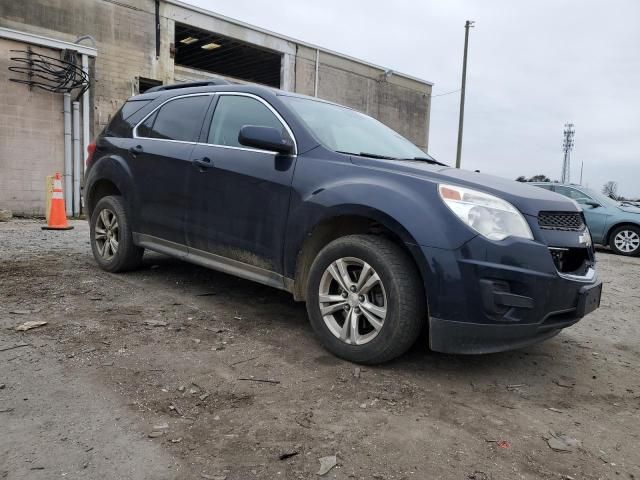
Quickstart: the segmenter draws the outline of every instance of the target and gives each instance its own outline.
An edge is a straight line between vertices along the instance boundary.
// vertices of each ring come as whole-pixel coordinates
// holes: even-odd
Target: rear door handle
[[[140,154],[144,152],[142,145],[138,145],[131,147],[129,150],[132,154],[137,155],[135,154]]]
[[[206,157],[201,157],[203,158],[198,158],[193,160],[193,163],[197,166],[202,170],[212,168],[214,165],[210,158]]]

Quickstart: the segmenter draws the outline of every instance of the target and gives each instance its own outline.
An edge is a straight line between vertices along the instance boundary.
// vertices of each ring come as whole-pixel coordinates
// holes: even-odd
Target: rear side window
[[[170,101],[166,103],[139,126],[136,133],[140,137],[193,142],[197,141],[202,125],[205,113],[211,98],[212,97],[208,96],[198,96],[179,98]]]
[[[222,95],[218,101],[212,121],[208,138],[208,144],[240,147],[238,140],[238,136],[241,128],[247,125],[272,127],[283,131],[283,125],[268,107],[259,101],[251,97],[227,95]]]
[[[128,100],[117,112],[105,130],[104,134],[108,136],[125,137],[130,136],[132,128],[137,120],[131,117],[146,106],[152,100]]]
[[[593,200],[589,196],[585,194],[580,191],[573,188],[561,186],[556,186],[555,191],[561,194],[574,200]]]

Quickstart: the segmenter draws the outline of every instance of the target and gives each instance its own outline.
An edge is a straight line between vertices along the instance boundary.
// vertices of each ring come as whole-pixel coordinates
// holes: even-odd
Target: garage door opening
[[[175,64],[231,77],[245,81],[258,83],[278,88],[281,86],[281,54],[261,47],[200,29],[184,25],[176,24],[175,29]]]

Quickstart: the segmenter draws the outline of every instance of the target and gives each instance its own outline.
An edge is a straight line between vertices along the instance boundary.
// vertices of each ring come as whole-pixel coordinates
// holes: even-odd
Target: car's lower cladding
[[[562,329],[574,324],[597,306],[601,285],[594,275],[568,277],[558,271],[547,246],[527,240],[507,239],[496,249],[493,243],[478,236],[459,250],[448,250],[423,247],[424,256],[429,260],[430,271],[426,279],[429,308],[429,342],[432,350],[447,353],[470,354],[490,353],[520,348],[552,337]]]

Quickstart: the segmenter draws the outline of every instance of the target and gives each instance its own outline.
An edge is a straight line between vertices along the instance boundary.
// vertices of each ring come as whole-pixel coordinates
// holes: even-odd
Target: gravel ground
[[[331,356],[318,345],[306,318],[305,308],[285,293],[154,254],[147,254],[142,270],[117,276],[100,271],[91,258],[86,222],[74,222],[74,231],[42,232],[39,221],[15,220],[0,224],[0,479],[244,479],[557,479],[640,478],[640,327],[639,259],[627,259],[599,251],[599,272],[605,283],[602,308],[546,343],[515,352],[475,357],[436,354],[419,345],[401,359],[380,367],[360,368]],[[318,478],[319,458],[337,455],[337,467]],[[27,332],[15,332],[15,326],[31,320],[49,323]]]

